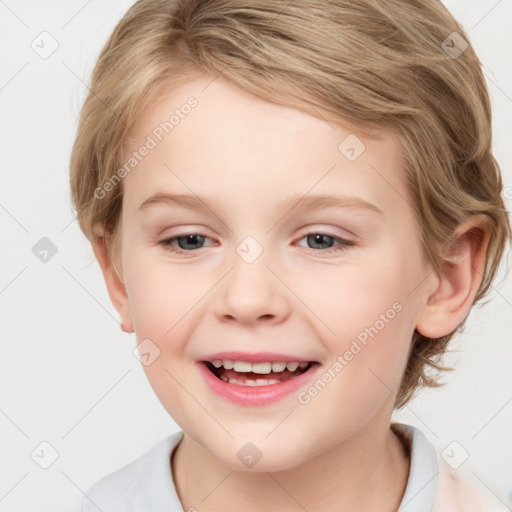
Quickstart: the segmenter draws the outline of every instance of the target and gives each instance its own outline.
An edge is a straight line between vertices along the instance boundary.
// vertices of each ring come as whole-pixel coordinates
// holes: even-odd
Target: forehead
[[[266,206],[272,198],[282,203],[290,194],[305,195],[310,191],[316,195],[336,192],[359,196],[384,208],[407,194],[400,170],[400,144],[390,131],[379,132],[379,139],[362,138],[343,126],[299,110],[268,102],[242,90],[221,78],[199,76],[162,94],[146,108],[131,134],[126,159],[145,145],[151,147],[125,179],[125,199],[136,208],[150,195],[161,192],[214,196],[246,208],[254,206],[264,198]]]

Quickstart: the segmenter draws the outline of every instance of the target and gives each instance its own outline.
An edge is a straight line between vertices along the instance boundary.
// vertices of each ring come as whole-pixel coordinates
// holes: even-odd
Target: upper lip
[[[310,362],[315,360],[294,355],[272,352],[256,352],[252,353],[233,351],[225,351],[206,355],[198,359],[199,362],[211,362],[215,360],[220,360],[243,361],[252,363],[267,362]]]

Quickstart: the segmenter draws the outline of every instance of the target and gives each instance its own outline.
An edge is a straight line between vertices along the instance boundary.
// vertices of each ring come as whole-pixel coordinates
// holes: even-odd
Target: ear
[[[437,272],[437,288],[429,294],[421,312],[415,329],[425,337],[436,338],[450,334],[462,323],[468,314],[482,280],[486,262],[486,255],[489,238],[488,222],[485,216],[479,215],[472,217],[466,222],[457,228],[451,241],[446,250],[443,262]]]
[[[124,283],[115,268],[109,256],[106,236],[103,226],[96,224],[93,229],[95,237],[93,244],[93,250],[96,258],[101,268],[103,275],[111,301],[121,318],[121,329],[125,332],[130,333],[134,332],[134,329],[126,289]]]

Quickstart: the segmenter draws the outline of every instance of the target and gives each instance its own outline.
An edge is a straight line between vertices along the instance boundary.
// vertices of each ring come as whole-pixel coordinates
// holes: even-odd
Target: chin
[[[284,439],[276,437],[275,441],[271,441],[263,439],[253,441],[240,441],[236,439],[228,441],[225,443],[217,444],[213,447],[201,443],[204,448],[221,463],[233,470],[258,473],[265,472],[274,472],[290,470],[298,466],[306,461],[306,453],[303,446],[298,446],[293,441],[286,445]]]

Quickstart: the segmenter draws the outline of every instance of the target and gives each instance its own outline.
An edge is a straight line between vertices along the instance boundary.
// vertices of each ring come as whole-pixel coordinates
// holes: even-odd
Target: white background
[[[150,388],[138,360],[134,356],[135,336],[122,333],[92,251],[78,227],[70,204],[68,164],[80,106],[99,50],[132,1],[46,1],[8,0],[0,2],[0,156],[1,160],[0,213],[1,252],[0,297],[1,328],[0,407],[1,448],[0,510],[4,512],[23,511],[78,511],[85,490],[104,475],[135,459],[164,437],[178,429]],[[509,332],[512,309],[511,276],[505,277],[505,263],[487,305],[471,313],[465,332],[451,345],[455,352],[448,358],[458,369],[445,377],[446,387],[425,391],[395,418],[419,427],[440,451],[455,440],[470,455],[462,467],[510,506],[512,502],[512,345]],[[501,165],[510,199],[512,190],[512,163],[509,140],[512,133],[512,38],[511,33],[512,1],[448,0],[444,2],[464,27],[484,66],[493,105],[495,153]],[[43,60],[30,46],[43,30],[49,32],[59,45],[56,53]],[[35,257],[31,248],[43,237],[48,237],[59,251],[45,264]],[[51,455],[51,448],[38,446],[45,440],[58,452],[58,459],[47,469],[43,469],[29,456],[36,448],[42,462]]]

